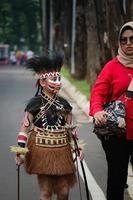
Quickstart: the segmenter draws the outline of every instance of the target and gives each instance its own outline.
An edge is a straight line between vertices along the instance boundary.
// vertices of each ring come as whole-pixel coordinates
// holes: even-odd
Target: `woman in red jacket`
[[[90,101],[90,115],[93,116],[97,125],[102,124],[106,124],[107,118],[107,114],[103,108],[105,104],[113,100],[116,100],[126,92],[126,94],[129,98],[125,97],[126,99],[126,134],[121,135],[117,136],[116,135],[110,136],[108,140],[103,137],[101,139],[102,145],[105,152],[108,166],[107,194],[107,200],[124,200],[124,190],[126,183],[127,177],[127,173],[129,158],[133,152],[133,20],[123,25],[120,31],[119,36],[119,44],[118,55],[113,59],[106,64],[99,75],[96,81],[92,90]]]

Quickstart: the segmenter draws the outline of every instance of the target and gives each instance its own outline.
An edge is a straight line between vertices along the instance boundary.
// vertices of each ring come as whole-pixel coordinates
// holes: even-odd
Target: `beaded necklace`
[[[46,112],[53,104],[57,110],[62,111],[63,109],[63,105],[59,103],[61,102],[58,100],[56,95],[55,94],[52,98],[48,96],[42,92],[41,94],[42,100],[42,105],[44,105],[40,108],[40,112],[37,114],[35,122],[41,118],[42,122],[43,130],[47,132],[47,131],[50,132],[61,132],[65,130],[65,128],[66,127],[62,126],[63,119],[64,121],[64,116],[62,114],[58,114],[57,120],[56,121],[54,125],[49,125],[47,119]],[[45,102],[47,103],[44,103]]]

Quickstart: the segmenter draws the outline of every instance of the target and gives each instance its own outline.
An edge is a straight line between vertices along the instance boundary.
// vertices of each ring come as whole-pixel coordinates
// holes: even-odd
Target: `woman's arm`
[[[113,66],[112,62],[110,62],[106,64],[98,76],[96,81],[92,89],[90,97],[90,110],[89,114],[90,116],[94,116],[96,112],[103,111],[103,108],[104,104],[108,102],[108,100],[110,100],[112,93],[112,85],[114,69],[115,66]]]

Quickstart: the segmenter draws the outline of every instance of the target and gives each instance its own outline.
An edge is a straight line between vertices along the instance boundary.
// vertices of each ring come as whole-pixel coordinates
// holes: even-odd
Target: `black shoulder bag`
[[[105,103],[104,110],[105,111],[108,113],[107,120],[106,124],[98,125],[95,124],[95,119],[94,122],[94,127],[93,132],[99,137],[97,138],[105,137],[103,138],[107,139],[111,136],[115,135],[124,134],[126,131],[125,121],[126,111],[124,102],[123,102],[119,100],[114,100],[116,101],[112,101],[106,104]]]

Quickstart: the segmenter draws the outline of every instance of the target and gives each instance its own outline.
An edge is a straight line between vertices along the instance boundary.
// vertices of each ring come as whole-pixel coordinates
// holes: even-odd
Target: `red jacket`
[[[133,77],[133,68],[130,68],[126,67],[119,62],[117,57],[115,57],[115,58],[107,63],[102,70],[97,79],[92,89],[91,95],[90,98],[90,110],[89,115],[92,116],[97,112],[103,110],[103,105],[108,102],[112,100],[116,100],[117,99],[126,92],[132,77]],[[126,116],[127,132],[127,139],[133,139],[133,99],[127,101],[126,104],[126,108],[127,114],[126,112],[127,118]]]

